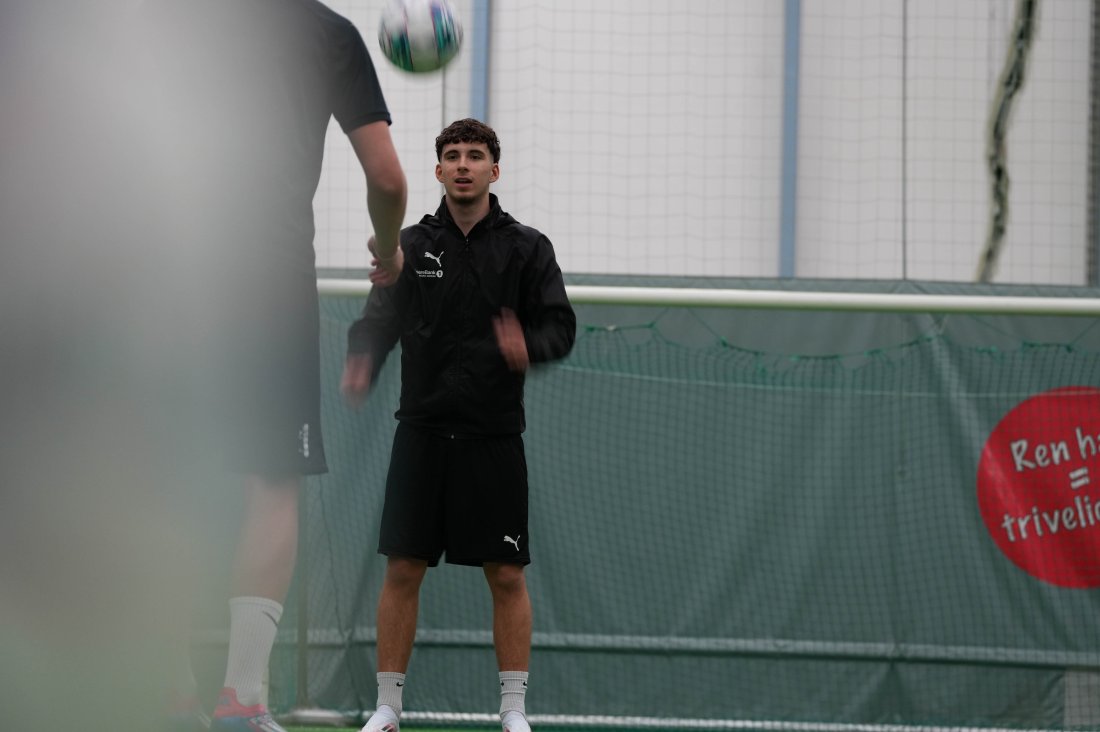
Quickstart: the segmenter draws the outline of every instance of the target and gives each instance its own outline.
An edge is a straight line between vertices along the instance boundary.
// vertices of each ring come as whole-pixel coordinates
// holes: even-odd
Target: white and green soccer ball
[[[431,72],[442,68],[458,54],[462,40],[462,27],[451,3],[447,0],[392,0],[382,14],[379,29],[379,43],[386,58],[400,69],[409,72]]]

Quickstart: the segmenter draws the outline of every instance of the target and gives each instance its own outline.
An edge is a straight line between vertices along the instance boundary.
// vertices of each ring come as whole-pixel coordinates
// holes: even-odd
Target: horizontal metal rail
[[[632,306],[736,308],[749,309],[883,312],[1028,315],[1051,316],[1100,316],[1100,297],[1062,297],[891,293],[820,292],[763,290],[571,285],[566,289],[573,304],[627,305]],[[318,279],[318,292],[324,296],[367,296],[372,286],[366,279],[323,279]]]

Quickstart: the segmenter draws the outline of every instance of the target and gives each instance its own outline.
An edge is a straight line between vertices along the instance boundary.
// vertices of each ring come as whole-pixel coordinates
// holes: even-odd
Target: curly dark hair
[[[452,123],[445,128],[435,140],[437,160],[441,160],[442,152],[445,145],[461,143],[482,143],[486,144],[495,164],[500,160],[500,148],[499,141],[495,132],[491,127],[473,118],[466,118]]]

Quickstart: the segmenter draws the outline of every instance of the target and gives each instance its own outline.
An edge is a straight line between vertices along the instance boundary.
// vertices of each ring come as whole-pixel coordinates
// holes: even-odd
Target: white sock
[[[394,672],[378,672],[376,676],[378,685],[378,692],[376,708],[387,706],[392,710],[396,721],[400,717],[403,702],[402,697],[405,681],[405,674]]]
[[[525,717],[525,694],[527,689],[528,671],[501,671],[499,674],[501,693],[500,715],[502,719],[508,712],[516,712]]]
[[[261,703],[263,695],[263,680],[269,661],[283,607],[279,602],[261,597],[237,597],[230,600],[230,628],[228,660],[224,685],[236,691],[238,701],[246,707]]]

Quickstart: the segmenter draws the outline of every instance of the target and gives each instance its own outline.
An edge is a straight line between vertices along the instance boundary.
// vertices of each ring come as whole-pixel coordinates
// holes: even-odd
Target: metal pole
[[[801,0],[786,0],[784,14],[784,61],[781,184],[781,199],[779,276],[784,278],[795,277],[795,267],[797,207],[798,133],[800,66]]]
[[[308,682],[308,560],[305,549],[308,545],[306,540],[308,528],[307,491],[301,491],[299,499],[299,518],[297,571],[297,643],[296,708],[303,709],[312,706],[309,699]]]
[[[490,0],[473,0],[471,49],[473,53],[471,75],[471,93],[470,100],[471,116],[487,124],[489,123],[490,40],[491,18]]]
[[[1092,5],[1091,32],[1089,158],[1088,184],[1089,188],[1087,226],[1086,257],[1086,283],[1092,286],[1100,284],[1100,217],[1100,0],[1094,0]]]
[[[308,497],[313,492],[304,490],[300,492],[299,507],[299,529],[298,558],[296,566],[296,580],[297,584],[296,599],[298,613],[296,633],[296,691],[294,708],[280,719],[288,724],[311,726],[346,726],[357,721],[346,715],[336,711],[315,708],[310,698],[308,666],[309,648],[308,630],[309,626],[308,598],[309,594],[309,567],[307,550],[308,544]]]

